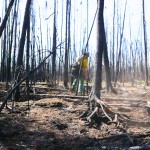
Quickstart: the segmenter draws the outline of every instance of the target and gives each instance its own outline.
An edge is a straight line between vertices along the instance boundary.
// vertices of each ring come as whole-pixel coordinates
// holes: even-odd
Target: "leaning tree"
[[[6,27],[6,26],[10,13],[11,10],[15,0],[11,0],[8,7],[5,15],[1,25],[0,28],[0,37],[1,37],[3,32]]]

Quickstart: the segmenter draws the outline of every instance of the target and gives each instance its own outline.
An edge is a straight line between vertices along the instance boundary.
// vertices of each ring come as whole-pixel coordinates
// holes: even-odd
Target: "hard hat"
[[[84,52],[84,55],[88,55],[89,57],[89,52]]]

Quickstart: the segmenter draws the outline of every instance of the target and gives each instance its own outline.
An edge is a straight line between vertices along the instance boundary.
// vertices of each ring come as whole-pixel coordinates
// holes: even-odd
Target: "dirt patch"
[[[147,111],[146,107],[133,107],[115,106],[111,106],[110,109],[118,112],[118,113],[126,115],[129,121],[125,122],[123,128],[115,126],[115,124],[107,125],[103,123],[100,127],[96,126],[88,127],[86,120],[79,119],[79,116],[88,108],[88,103],[82,101],[80,102],[69,102],[59,98],[46,98],[38,100],[30,100],[29,103],[30,109],[28,109],[28,101],[16,102],[15,105],[14,111],[12,112],[4,108],[0,116],[0,149],[9,150],[49,150],[53,149],[58,150],[60,149],[69,150],[101,149],[126,149],[132,146],[142,146],[146,148],[150,145],[150,116]],[[121,87],[117,90],[121,92],[117,95],[105,93],[102,93],[102,97],[123,98],[121,97],[129,98],[142,99],[139,103],[146,104],[141,102],[143,100],[148,100],[149,96],[148,87],[145,96],[141,94],[145,92],[145,89],[138,87],[137,90],[130,87],[127,88]],[[117,103],[126,104],[133,102],[126,100],[128,101],[114,100],[112,101],[104,101],[110,104],[119,104]],[[47,90],[46,93],[58,94],[58,91],[51,91]],[[73,94],[65,91],[64,94]],[[59,90],[59,94],[64,92],[60,91]]]

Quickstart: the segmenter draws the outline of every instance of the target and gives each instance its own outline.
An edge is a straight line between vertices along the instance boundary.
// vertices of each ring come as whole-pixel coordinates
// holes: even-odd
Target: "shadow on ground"
[[[60,150],[58,149],[65,150],[82,150],[89,149],[87,150],[102,149],[121,149],[136,145],[143,142],[144,145],[144,141],[138,139],[133,141],[126,135],[114,136],[107,138],[96,138],[88,138],[90,137],[83,135],[85,134],[77,135],[71,135],[67,134],[67,126],[62,125],[64,124],[58,124],[60,125],[59,127],[57,123],[53,124],[57,127],[57,129],[61,130],[62,134],[58,134],[55,129],[53,132],[43,128],[39,128],[38,129],[39,125],[34,123],[36,122],[33,118],[32,120],[24,117],[23,115],[11,114],[0,114],[0,149],[7,150]],[[33,126],[31,125],[35,124],[34,126],[33,130],[29,131],[28,127]]]

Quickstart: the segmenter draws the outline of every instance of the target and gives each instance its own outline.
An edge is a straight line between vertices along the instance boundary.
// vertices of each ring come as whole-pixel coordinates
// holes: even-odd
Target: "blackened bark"
[[[11,9],[15,0],[11,0],[10,2],[7,10],[2,23],[0,27],[0,37],[1,37],[4,30],[6,26],[8,18],[10,14]]]
[[[114,6],[113,19],[113,50],[112,54],[113,52],[112,57],[112,79],[114,82],[114,76],[115,72],[114,74],[115,70],[115,59],[114,61],[115,53],[115,0],[114,1]]]
[[[145,82],[147,86],[149,85],[148,82],[148,70],[147,57],[147,40],[146,27],[145,14],[144,0],[142,2],[144,3],[142,4],[143,10],[143,23],[144,37],[144,41],[145,55]]]
[[[104,4],[104,0],[98,0],[98,11],[97,26],[97,49],[95,59],[96,62],[95,63],[94,80],[93,94],[98,98],[100,98],[100,94],[101,82],[102,62],[103,45],[104,43],[104,23],[103,14]]]
[[[53,49],[52,63],[52,79],[54,82],[56,86],[56,0],[55,0],[54,5],[54,17],[53,32],[53,48],[52,51]]]
[[[4,30],[4,34],[2,48],[3,46],[3,52],[1,58],[2,56],[1,69],[1,81],[3,82],[7,80],[5,80],[6,78],[6,36],[7,38],[6,33],[6,28],[2,29]],[[7,12],[6,8],[7,10],[7,1],[5,1],[5,9]]]
[[[30,11],[28,14],[28,21],[27,34],[27,45],[26,58],[26,74],[29,74],[29,69],[30,71],[29,65],[30,67],[29,62],[29,55],[30,49],[29,51],[30,43]],[[26,83],[27,95],[29,92],[29,78],[26,79]]]
[[[6,86],[8,89],[8,82],[11,81],[11,57],[12,49],[13,37],[14,29],[14,25],[16,14],[16,6],[17,2],[16,4],[17,0],[15,3],[14,13],[13,15],[13,19],[11,31],[10,35],[11,33],[10,38],[11,38],[10,41],[9,50],[7,62],[7,79]]]
[[[106,84],[107,92],[111,92],[112,90],[111,75],[109,64],[108,53],[106,40],[105,33],[104,31],[104,44],[103,42],[104,50],[104,63],[105,67],[106,79]]]
[[[28,20],[27,22],[28,18],[29,15],[31,2],[33,0],[27,0],[25,12],[23,25],[22,30],[22,32],[20,42],[19,50],[17,60],[17,66],[21,66],[23,63],[23,59],[24,47],[25,41],[26,33],[28,26]]]
[[[22,32],[20,42],[19,50],[17,60],[17,68],[20,68],[23,64],[23,60],[24,48],[26,33],[28,26],[29,22],[28,24],[28,18],[30,13],[30,9],[31,1],[33,0],[27,0],[25,12],[23,25],[22,30]],[[18,100],[19,100],[20,96],[19,87],[19,85],[16,89],[15,99]],[[19,74],[19,71],[21,70],[16,70],[15,77],[16,81],[17,79],[17,83],[19,82],[21,78]]]
[[[14,45],[13,58],[13,67],[12,65],[13,78],[15,77],[15,73],[16,59],[16,54],[17,40],[17,19],[19,7],[19,3],[18,1],[17,10],[14,11],[16,12],[15,23],[14,36]]]
[[[70,31],[69,27],[70,27],[69,23],[70,13],[71,5],[70,7],[71,1],[72,0],[67,0],[66,9],[66,33],[65,37],[66,35],[65,40],[66,40],[65,43],[65,57],[64,72],[64,87],[68,88],[66,87],[68,87],[68,80],[69,82],[68,74],[68,68],[69,60],[68,62],[69,58],[69,49],[68,45],[70,44],[69,41],[70,43],[69,35],[69,31]]]

